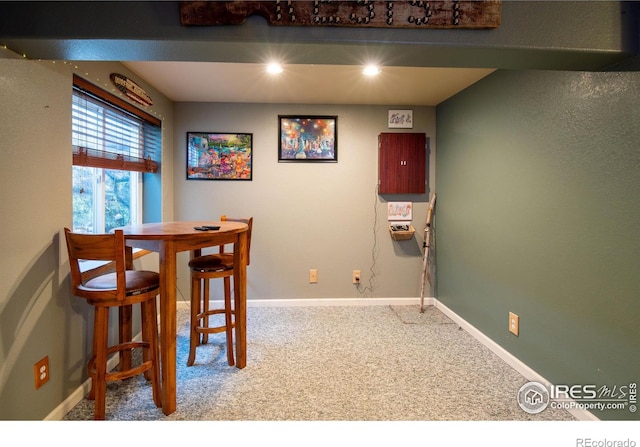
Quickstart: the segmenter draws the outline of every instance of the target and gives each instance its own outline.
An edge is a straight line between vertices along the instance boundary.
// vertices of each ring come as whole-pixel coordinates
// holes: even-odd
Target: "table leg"
[[[246,365],[246,268],[247,258],[246,254],[247,246],[247,232],[243,232],[238,234],[238,240],[235,244],[234,249],[234,279],[234,300],[236,346],[236,368],[244,368]]]
[[[176,288],[177,284],[176,251],[175,241],[164,241],[161,245],[159,252],[160,270],[161,275],[160,282],[160,345],[162,393],[163,414],[168,415],[176,410],[176,325]]]

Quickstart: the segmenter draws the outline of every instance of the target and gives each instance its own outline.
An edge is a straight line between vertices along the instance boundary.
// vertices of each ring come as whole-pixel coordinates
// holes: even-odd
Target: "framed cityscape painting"
[[[187,180],[252,180],[253,169],[252,162],[252,144],[253,134],[247,133],[191,132],[187,132]]]
[[[279,133],[278,162],[337,162],[337,116],[319,116],[279,115]]]

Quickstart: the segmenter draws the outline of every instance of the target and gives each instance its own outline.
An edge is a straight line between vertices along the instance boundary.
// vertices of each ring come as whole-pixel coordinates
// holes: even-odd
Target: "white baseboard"
[[[63,419],[66,414],[70,411],[89,393],[91,385],[91,381],[89,378],[69,396],[49,414],[45,417],[44,421],[59,421]]]
[[[412,298],[334,298],[304,299],[248,300],[247,307],[302,307],[325,306],[365,306],[388,305],[416,305],[420,303],[419,298],[410,297]],[[433,303],[433,298],[425,298],[425,305]]]
[[[307,307],[330,306],[358,306],[381,305],[417,305],[421,302],[419,298],[412,297],[410,298],[325,298],[303,299],[253,299],[247,300],[247,307]],[[178,301],[178,308],[188,308],[190,304],[186,301]],[[223,305],[221,300],[210,300],[211,307]],[[434,304],[435,298],[425,298],[424,302],[425,306]]]
[[[528,380],[539,382],[548,387],[551,383],[512,354],[499,345],[435,298],[431,297],[425,297],[424,306],[434,306],[491,351],[521,374]],[[285,307],[340,306],[396,305],[420,305],[420,298],[332,298],[330,299],[264,299],[247,301],[247,307]],[[90,378],[53,411],[49,414],[45,420],[61,420],[67,412],[71,410],[88,392],[90,388]],[[577,419],[583,421],[595,421],[600,420],[589,411],[575,408],[567,411]],[[178,301],[177,306],[180,309],[188,308],[190,304],[186,301]],[[118,360],[117,356],[110,359],[109,368],[115,367]],[[222,305],[222,302],[212,301],[212,304]]]

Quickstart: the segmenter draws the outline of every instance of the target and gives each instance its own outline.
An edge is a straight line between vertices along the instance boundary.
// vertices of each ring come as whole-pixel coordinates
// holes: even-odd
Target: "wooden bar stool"
[[[92,383],[89,399],[95,400],[94,419],[100,420],[105,418],[106,382],[130,378],[139,374],[144,374],[146,379],[151,381],[154,404],[160,408],[161,402],[156,298],[159,293],[159,273],[142,270],[133,270],[131,265],[127,266],[124,233],[117,229],[114,234],[85,234],[73,233],[66,227],[65,232],[71,273],[72,291],[74,295],[85,299],[94,309],[93,354],[87,366]],[[108,347],[109,311],[113,306],[121,310],[120,315],[130,315],[130,309],[133,304],[141,304],[142,341],[131,341],[130,337],[123,336],[122,326],[131,323],[120,321],[120,344]],[[127,362],[121,362],[117,371],[110,372],[106,371],[108,356],[117,352],[130,354],[131,349],[142,348],[143,357],[140,365],[131,367]],[[108,261],[111,273],[99,274],[80,271],[80,260]]]
[[[192,366],[195,360],[197,345],[208,343],[208,334],[226,332],[227,361],[231,367],[235,364],[233,348],[233,329],[235,325],[233,318],[234,313],[232,306],[230,284],[234,266],[234,253],[225,252],[225,246],[221,245],[217,254],[202,255],[201,250],[194,250],[189,265],[191,273],[191,305],[190,328],[190,347],[187,366]],[[224,278],[224,308],[209,309],[209,284],[211,279]],[[247,266],[250,262],[249,254],[250,248],[253,218],[228,218],[223,215],[220,220],[242,222],[248,224],[247,239]],[[224,325],[210,326],[209,316],[224,314],[225,318]]]

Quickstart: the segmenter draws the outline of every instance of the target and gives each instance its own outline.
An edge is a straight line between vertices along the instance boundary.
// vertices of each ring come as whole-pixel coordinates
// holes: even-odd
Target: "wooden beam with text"
[[[180,16],[181,24],[187,26],[239,25],[245,22],[247,17],[257,15],[265,18],[270,25],[291,26],[322,26],[355,27],[431,29],[446,28],[484,29],[499,27],[501,16],[501,0],[382,1],[319,1],[277,1],[180,1]]]

